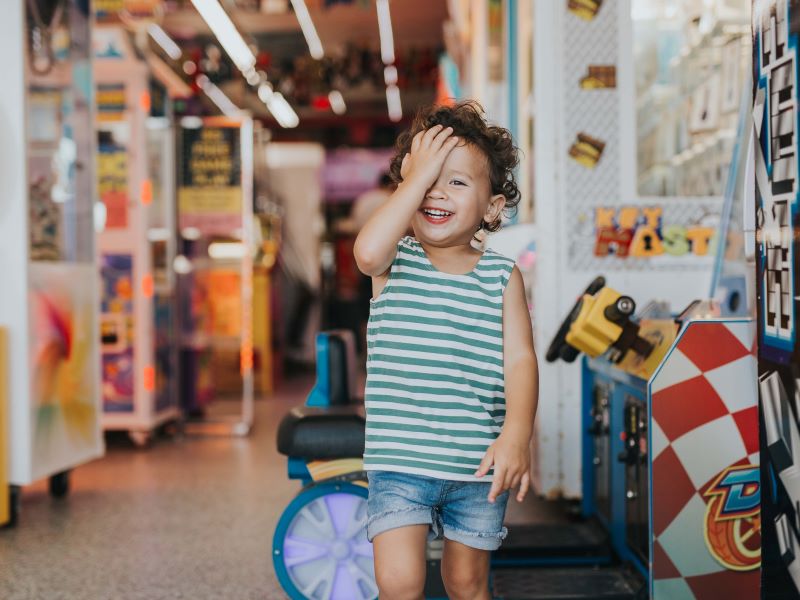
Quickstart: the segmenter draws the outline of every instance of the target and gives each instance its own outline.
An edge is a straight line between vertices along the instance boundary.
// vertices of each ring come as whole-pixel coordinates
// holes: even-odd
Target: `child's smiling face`
[[[424,200],[411,222],[416,238],[430,245],[444,247],[469,244],[480,225],[482,219],[491,222],[497,218],[505,203],[504,195],[492,195],[487,157],[477,148],[471,144],[461,143],[452,150],[445,161],[437,180],[427,192]]]

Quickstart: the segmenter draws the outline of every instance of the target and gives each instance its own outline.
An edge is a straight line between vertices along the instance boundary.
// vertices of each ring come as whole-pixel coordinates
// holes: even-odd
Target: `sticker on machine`
[[[747,464],[731,466],[722,471],[707,488],[703,495],[707,502],[704,535],[707,547],[714,558],[727,569],[738,571],[749,571],[759,568],[761,563],[760,473],[758,465]]]

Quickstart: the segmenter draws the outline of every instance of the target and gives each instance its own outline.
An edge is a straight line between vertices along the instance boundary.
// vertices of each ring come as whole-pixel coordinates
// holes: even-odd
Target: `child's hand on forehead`
[[[433,185],[439,176],[445,161],[450,152],[459,143],[459,138],[452,135],[453,131],[451,127],[444,128],[440,125],[436,125],[428,129],[418,132],[413,139],[411,146],[411,151],[404,156],[401,166],[401,176],[403,181],[416,180],[427,189]]]

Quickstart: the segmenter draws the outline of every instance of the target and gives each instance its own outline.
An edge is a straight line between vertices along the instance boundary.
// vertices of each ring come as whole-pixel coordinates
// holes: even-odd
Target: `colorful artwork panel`
[[[31,263],[30,268],[30,351],[32,404],[33,474],[57,472],[72,464],[76,456],[84,457],[93,453],[100,446],[97,403],[97,361],[95,333],[96,298],[91,283],[96,276],[93,265],[69,265],[49,263]]]

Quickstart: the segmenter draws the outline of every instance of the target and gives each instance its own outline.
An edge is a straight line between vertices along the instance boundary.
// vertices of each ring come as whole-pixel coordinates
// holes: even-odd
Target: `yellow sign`
[[[238,187],[213,188],[184,187],[179,189],[178,194],[179,210],[181,214],[203,215],[224,213],[237,215],[241,212],[242,190]]]

